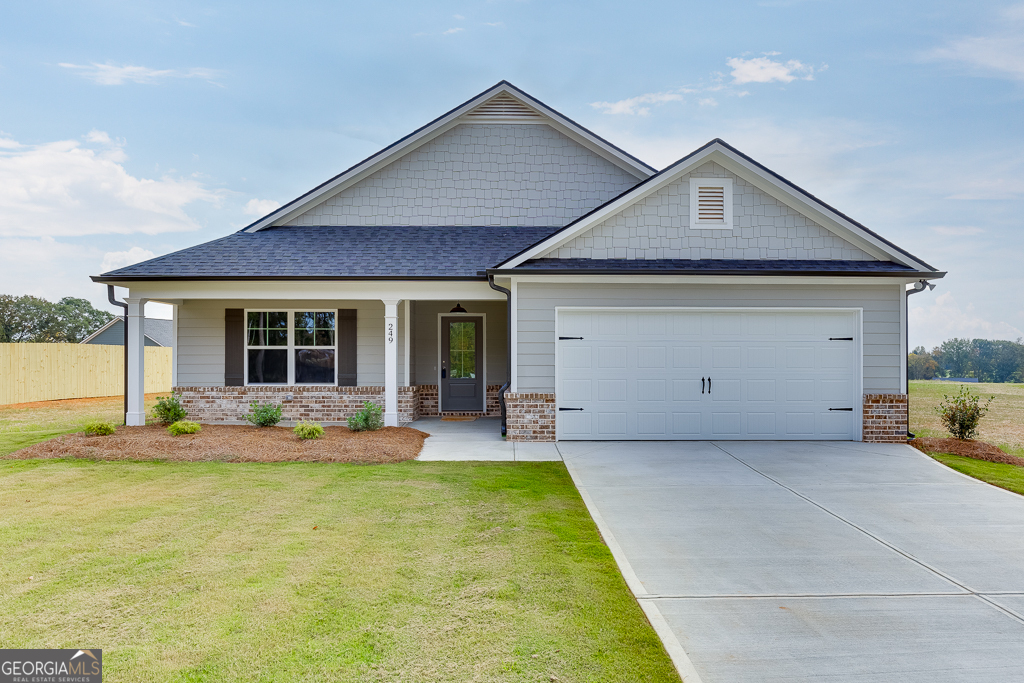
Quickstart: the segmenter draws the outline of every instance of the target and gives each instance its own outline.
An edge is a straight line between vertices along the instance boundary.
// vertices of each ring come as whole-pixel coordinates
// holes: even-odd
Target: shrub
[[[181,405],[179,396],[173,394],[168,397],[158,397],[157,402],[153,409],[153,414],[156,419],[163,424],[172,424],[185,419],[188,414],[184,407]]]
[[[173,423],[166,429],[172,436],[178,436],[188,434],[193,434],[198,433],[201,429],[201,425],[197,422],[186,420],[180,420]]]
[[[260,427],[267,427],[276,425],[282,418],[282,404],[269,403],[264,405],[259,405],[257,401],[250,402],[250,413],[244,415],[244,419],[255,426]]]
[[[301,440],[318,439],[324,435],[324,429],[318,422],[312,422],[300,421],[293,430],[297,437]]]
[[[94,436],[107,436],[115,433],[116,429],[115,425],[113,423],[100,421],[94,421],[86,424],[84,430],[87,435]]]
[[[363,409],[347,419],[349,429],[353,431],[375,431],[383,428],[383,413],[381,407],[374,404],[368,401],[364,401]]]
[[[935,408],[943,424],[952,436],[960,440],[973,439],[976,435],[980,420],[989,410],[989,406],[993,399],[991,396],[984,405],[980,405],[980,397],[971,394],[966,385],[961,385],[959,393],[953,396],[945,395],[939,405]]]

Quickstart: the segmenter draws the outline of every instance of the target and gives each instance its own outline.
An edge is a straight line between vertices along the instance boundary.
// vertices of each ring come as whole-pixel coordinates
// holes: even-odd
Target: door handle
[[[441,378],[444,379],[447,377],[447,370],[446,368],[442,368]]]
[[[702,396],[705,392],[705,378],[703,377],[701,378],[702,386]]]
[[[708,378],[708,395],[711,395],[712,384],[712,380],[710,376]]]

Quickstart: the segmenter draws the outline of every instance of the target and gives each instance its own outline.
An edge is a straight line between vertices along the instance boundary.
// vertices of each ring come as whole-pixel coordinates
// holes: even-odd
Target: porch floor
[[[412,422],[408,426],[430,434],[417,459],[425,461],[562,461],[555,443],[527,443],[507,441],[500,436],[500,417],[482,417],[472,421],[456,421],[444,422],[438,417],[425,417]]]

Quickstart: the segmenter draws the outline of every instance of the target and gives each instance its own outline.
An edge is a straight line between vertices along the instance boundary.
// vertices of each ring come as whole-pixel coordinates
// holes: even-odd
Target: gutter
[[[638,269],[634,270],[612,269],[556,269],[490,269],[486,272],[491,278],[495,275],[501,276],[558,275],[630,275],[645,276],[668,275],[709,275],[732,276],[736,275],[753,276],[823,276],[876,277],[895,277],[911,275],[916,277],[941,278],[947,273],[941,271],[929,272],[907,270],[889,271],[848,271],[826,270],[768,270],[746,269]]]
[[[512,314],[511,303],[511,291],[508,289],[495,284],[493,275],[488,275],[488,285],[493,289],[506,295],[506,310],[507,314],[506,331],[507,344],[506,345],[506,381],[501,387],[499,391],[499,399],[501,411],[501,433],[502,437],[507,437],[507,407],[505,397],[506,393],[510,386],[511,374],[511,352],[512,348],[511,325]]]
[[[124,366],[123,370],[124,386],[124,415],[126,420],[128,409],[128,357],[127,353],[128,343],[128,304],[117,301],[114,296],[114,286],[109,284],[107,286],[108,301],[113,305],[123,308],[124,312],[123,338],[123,360]]]

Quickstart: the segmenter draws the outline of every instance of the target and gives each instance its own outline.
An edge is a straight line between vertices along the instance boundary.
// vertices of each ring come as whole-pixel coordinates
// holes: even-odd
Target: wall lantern
[[[450,310],[450,313],[467,313],[467,310],[465,309],[461,306],[461,302],[457,302],[456,306]]]

